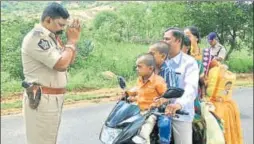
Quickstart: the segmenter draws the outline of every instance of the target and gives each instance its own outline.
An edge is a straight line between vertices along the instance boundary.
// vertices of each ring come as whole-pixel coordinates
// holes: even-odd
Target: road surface
[[[64,110],[62,118],[62,122],[60,127],[58,140],[57,144],[101,144],[98,138],[100,131],[102,125],[106,117],[113,107],[115,103],[110,101],[109,103],[97,104],[90,106],[85,106],[77,108],[73,108]],[[234,90],[233,95],[234,100],[238,103],[240,109],[241,117],[241,121],[243,130],[244,140],[244,144],[253,144],[253,88],[242,88]],[[13,116],[5,116],[1,117],[1,144],[25,144],[25,135],[23,119],[21,115],[17,115]]]

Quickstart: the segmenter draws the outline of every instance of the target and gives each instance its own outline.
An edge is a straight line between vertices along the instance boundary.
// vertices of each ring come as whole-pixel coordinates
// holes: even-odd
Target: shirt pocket
[[[182,84],[183,80],[183,76],[184,76],[182,71],[177,71],[176,69],[175,74],[176,78],[175,79],[176,83],[176,87],[180,87]]]

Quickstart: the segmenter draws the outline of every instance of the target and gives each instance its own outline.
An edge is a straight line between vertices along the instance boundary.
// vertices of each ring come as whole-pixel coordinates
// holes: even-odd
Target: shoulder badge
[[[41,49],[46,50],[50,48],[49,42],[46,40],[42,39],[41,38],[38,44],[38,45]]]

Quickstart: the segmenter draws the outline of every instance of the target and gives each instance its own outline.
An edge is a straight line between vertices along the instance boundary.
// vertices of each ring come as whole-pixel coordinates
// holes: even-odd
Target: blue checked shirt
[[[172,118],[175,120],[190,122],[192,122],[194,117],[194,101],[197,95],[198,91],[199,70],[196,60],[192,57],[182,52],[181,51],[178,55],[173,58],[169,59],[166,60],[163,64],[161,68],[161,70],[159,74],[160,75],[164,78],[167,83],[168,87],[172,86],[173,87],[178,87],[184,89],[185,91],[182,97],[177,99],[173,102],[178,103],[182,106],[182,110],[183,110],[189,113],[189,115],[179,115],[179,118]]]
[[[159,75],[163,77],[167,84],[168,89],[170,87],[178,87],[178,82],[177,77],[174,70],[170,67],[168,66],[167,59],[162,65],[160,70]]]

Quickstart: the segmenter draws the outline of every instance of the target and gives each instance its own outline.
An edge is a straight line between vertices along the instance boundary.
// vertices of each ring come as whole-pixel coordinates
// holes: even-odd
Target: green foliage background
[[[136,76],[133,68],[135,64],[135,59],[138,54],[146,52],[148,47],[151,43],[162,39],[162,35],[164,30],[169,27],[178,27],[182,28],[193,25],[199,28],[203,39],[200,45],[201,48],[209,47],[206,41],[206,35],[212,31],[216,31],[219,35],[220,40],[228,50],[227,63],[231,71],[240,73],[249,72],[253,72],[253,3],[241,2],[150,2],[103,2],[83,1],[78,3],[78,7],[72,6],[73,2],[65,1],[61,3],[70,10],[84,10],[95,7],[108,5],[114,7],[115,10],[99,12],[91,22],[83,24],[81,39],[78,44],[79,52],[75,63],[69,70],[70,80],[68,84],[68,90],[81,89],[85,87],[93,88],[94,87],[111,87],[116,85],[116,81],[104,79],[101,73],[105,71],[111,71],[118,75],[122,75],[130,81],[134,80]],[[39,22],[40,16],[43,9],[49,2],[6,2],[1,2],[1,76],[2,92],[13,92],[21,90],[20,83],[23,77],[20,52],[22,41],[25,35],[33,28],[34,24]],[[67,40],[63,34],[63,40]]]

